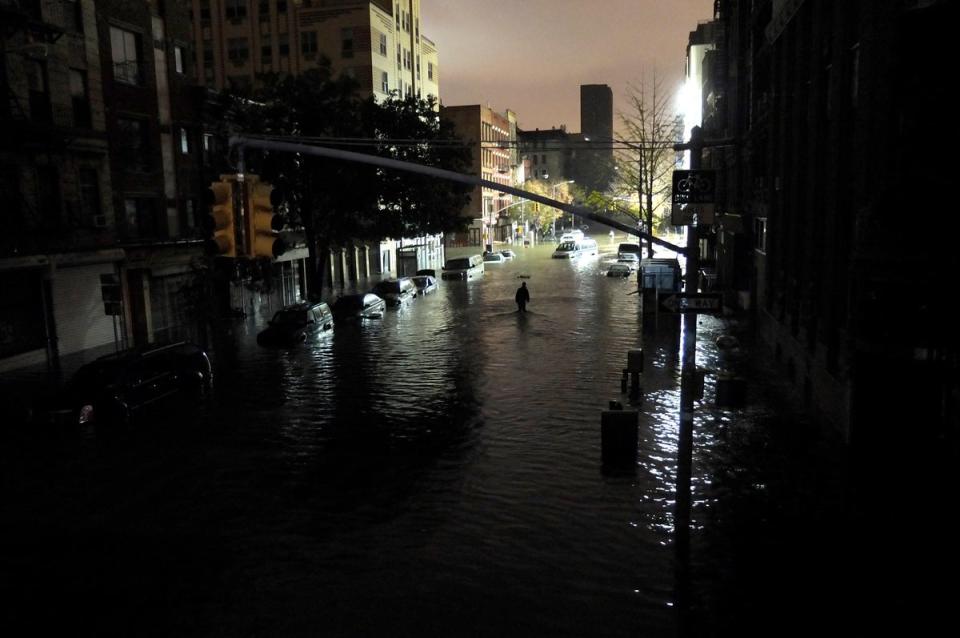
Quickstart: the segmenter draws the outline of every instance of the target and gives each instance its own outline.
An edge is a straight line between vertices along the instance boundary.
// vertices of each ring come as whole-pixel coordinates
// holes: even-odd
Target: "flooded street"
[[[827,530],[842,517],[844,482],[837,453],[809,424],[790,422],[760,386],[752,386],[750,408],[738,411],[714,409],[712,375],[698,408],[694,441],[691,582],[678,585],[690,593],[690,606],[678,612],[673,530],[679,401],[679,333],[666,321],[644,335],[635,280],[604,277],[609,254],[574,262],[550,259],[551,246],[520,249],[514,262],[487,265],[485,277],[471,282],[441,282],[438,291],[369,322],[337,325],[333,334],[295,349],[257,347],[254,322],[236,323],[234,338],[216,348],[214,394],[199,412],[162,418],[108,438],[90,433],[18,439],[4,454],[4,597],[13,602],[8,621],[45,624],[43,600],[67,601],[56,609],[102,634],[263,636],[298,635],[411,636],[448,635],[626,636],[723,635],[770,621],[786,628],[796,623],[782,614],[803,613],[811,625],[841,605],[825,602],[844,581],[822,577],[843,544]],[[636,474],[612,475],[601,472],[599,418],[610,399],[621,400],[620,377],[628,349],[643,346],[647,355]],[[701,317],[698,364],[717,368],[715,337],[730,328],[726,320]],[[512,295],[523,280],[532,293],[527,315],[517,314]],[[816,593],[804,588],[812,581],[824,586]]]

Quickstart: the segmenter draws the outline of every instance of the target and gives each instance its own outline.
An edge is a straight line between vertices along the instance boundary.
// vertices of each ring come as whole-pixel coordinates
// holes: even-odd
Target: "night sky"
[[[616,112],[624,108],[624,93],[628,83],[637,83],[643,73],[661,75],[667,88],[678,88],[683,76],[688,35],[698,23],[712,18],[713,0],[507,0],[421,0],[423,31],[439,48],[441,101],[446,105],[486,103],[498,110],[511,109],[516,112],[522,129],[545,128],[566,124],[569,131],[579,132],[579,84],[609,84],[614,92],[615,126],[618,118]]]

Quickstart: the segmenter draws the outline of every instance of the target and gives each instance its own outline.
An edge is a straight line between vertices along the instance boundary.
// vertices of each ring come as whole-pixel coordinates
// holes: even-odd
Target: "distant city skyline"
[[[598,12],[598,3],[567,0],[530,0],[524,3],[490,0],[480,4],[467,0],[422,0],[423,33],[437,43],[439,51],[440,93],[444,105],[487,104],[500,111],[510,109],[516,112],[520,127],[529,130],[565,126],[569,132],[580,131],[580,84],[608,84],[614,93],[614,126],[619,129],[619,113],[626,108],[625,96],[628,85],[656,72],[667,90],[678,91],[683,78],[687,38],[698,22],[712,19],[713,0],[606,0]]]

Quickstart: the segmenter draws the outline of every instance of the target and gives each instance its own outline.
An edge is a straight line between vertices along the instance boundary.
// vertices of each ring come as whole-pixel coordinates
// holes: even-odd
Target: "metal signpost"
[[[696,225],[712,225],[714,221],[714,213],[716,194],[716,176],[713,170],[680,170],[674,171],[673,176],[671,223],[675,226],[692,225],[696,219]]]

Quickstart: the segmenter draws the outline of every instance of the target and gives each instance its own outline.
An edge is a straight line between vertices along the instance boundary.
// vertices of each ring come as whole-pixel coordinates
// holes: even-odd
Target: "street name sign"
[[[672,180],[671,211],[671,223],[676,226],[693,224],[695,218],[698,225],[710,225],[714,223],[714,218],[716,195],[716,170],[678,170],[673,172]]]
[[[658,305],[662,311],[680,313],[716,314],[722,312],[722,293],[681,293],[677,292],[659,296]]]

